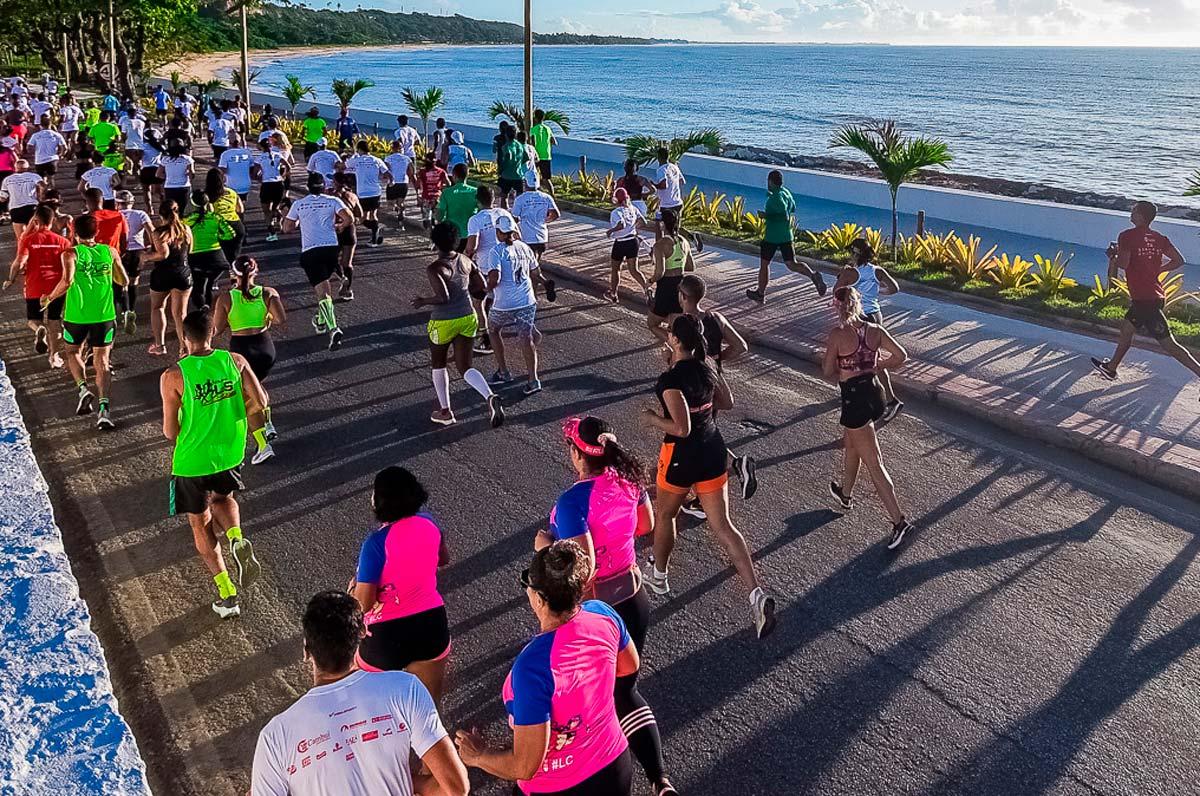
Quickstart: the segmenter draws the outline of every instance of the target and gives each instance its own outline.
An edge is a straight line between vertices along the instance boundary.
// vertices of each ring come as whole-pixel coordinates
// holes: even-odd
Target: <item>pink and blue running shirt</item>
[[[408,616],[442,606],[444,602],[437,588],[437,572],[441,539],[440,530],[428,514],[418,514],[395,522],[372,533],[365,541],[361,549],[356,578],[358,582],[377,585],[378,608],[365,616],[365,623],[370,624]]]
[[[554,630],[534,637],[518,656],[503,686],[502,697],[512,726],[529,726],[550,722],[551,730],[547,752],[539,772],[530,780],[517,783],[526,794],[562,791],[580,784],[620,756],[628,746],[616,713],[614,694],[617,656],[631,641],[622,619],[605,602],[585,601],[576,617]]]
[[[557,501],[550,515],[550,532],[557,539],[570,539],[587,533],[591,533],[596,557],[596,578],[602,580],[628,571],[637,564],[634,542],[638,521],[638,507],[649,499],[645,491],[619,477],[613,470],[609,469],[599,476],[578,482],[564,492]]]

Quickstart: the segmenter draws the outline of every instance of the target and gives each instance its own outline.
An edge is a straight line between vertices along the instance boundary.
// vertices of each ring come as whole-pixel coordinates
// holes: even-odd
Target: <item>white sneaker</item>
[[[219,599],[211,604],[212,610],[222,619],[232,618],[240,616],[240,608],[237,596],[234,595],[229,597]]]
[[[646,584],[651,591],[658,595],[667,595],[670,591],[667,573],[659,575],[653,563],[651,563],[648,574],[645,579]]]
[[[260,464],[274,457],[274,452],[272,446],[268,444],[267,446],[253,455],[251,462],[254,466]]]
[[[753,619],[757,637],[763,639],[775,630],[777,622],[775,615],[775,599],[766,595],[761,588],[756,589],[757,594],[752,609]]]

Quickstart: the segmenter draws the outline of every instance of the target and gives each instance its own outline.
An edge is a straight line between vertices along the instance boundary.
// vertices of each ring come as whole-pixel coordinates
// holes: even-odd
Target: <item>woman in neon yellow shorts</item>
[[[413,308],[431,307],[431,317],[428,323],[433,382],[438,405],[429,418],[438,425],[451,425],[457,422],[450,406],[448,362],[449,350],[453,346],[456,365],[464,380],[487,401],[491,426],[498,427],[504,422],[504,410],[499,396],[493,393],[483,374],[472,366],[472,349],[478,324],[471,297],[483,298],[486,290],[482,276],[471,259],[455,251],[459,241],[458,229],[450,222],[441,222],[433,227],[431,238],[439,254],[438,259],[427,266],[427,277],[433,292],[432,296],[417,296],[412,301]]]

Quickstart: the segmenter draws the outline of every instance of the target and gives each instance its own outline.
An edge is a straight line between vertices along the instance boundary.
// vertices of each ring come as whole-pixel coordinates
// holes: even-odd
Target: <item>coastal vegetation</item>
[[[524,109],[514,103],[497,100],[489,107],[488,114],[490,119],[506,118],[514,124],[519,131],[527,131],[528,127],[524,114]],[[558,127],[564,135],[570,133],[570,117],[564,112],[557,109],[545,109],[535,107],[535,114],[539,109],[544,115],[545,121]]]
[[[430,119],[445,102],[445,92],[439,87],[429,87],[424,92],[419,92],[407,86],[402,92],[402,96],[408,110],[422,120],[423,136],[427,144],[429,134],[428,125]]]
[[[303,83],[299,77],[293,74],[286,74],[285,82],[277,86],[290,105],[291,116],[295,118],[296,106],[306,98],[315,100],[317,96],[315,86]]]
[[[375,85],[374,81],[366,78],[359,78],[352,81],[344,78],[335,78],[331,84],[331,91],[338,100],[342,110],[347,110],[355,96],[362,91]]]
[[[1184,192],[1184,196],[1200,196],[1200,170],[1196,170],[1187,180],[1187,186]]]
[[[699,150],[711,155],[718,155],[725,142],[722,133],[715,128],[705,128],[688,132],[669,139],[663,139],[648,135],[634,135],[625,140],[626,156],[641,165],[649,164],[657,159],[657,153],[660,148],[667,148],[669,162],[676,162],[687,152]]]

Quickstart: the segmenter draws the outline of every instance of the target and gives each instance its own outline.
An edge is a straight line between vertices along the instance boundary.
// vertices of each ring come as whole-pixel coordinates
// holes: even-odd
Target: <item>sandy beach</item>
[[[227,52],[195,53],[163,66],[157,73],[165,75],[177,70],[187,80],[196,79],[202,81],[214,79],[228,80],[231,70],[240,66],[240,53],[236,51]],[[418,44],[399,44],[395,45],[364,45],[360,46],[330,45],[265,49],[253,49],[249,51],[250,66],[252,70],[258,65],[285,57],[338,54],[354,50],[417,49],[427,46]]]

